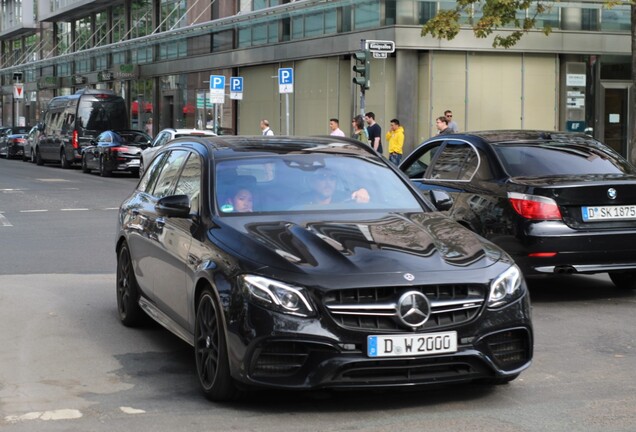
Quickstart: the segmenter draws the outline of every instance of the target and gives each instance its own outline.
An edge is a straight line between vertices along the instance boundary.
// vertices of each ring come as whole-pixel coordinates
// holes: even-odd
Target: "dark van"
[[[124,99],[110,90],[94,89],[82,89],[72,95],[55,97],[49,102],[40,127],[41,133],[35,148],[36,163],[40,165],[48,161],[60,161],[62,168],[69,168],[71,164],[81,162],[83,148],[104,131],[114,129],[129,129],[128,114]]]

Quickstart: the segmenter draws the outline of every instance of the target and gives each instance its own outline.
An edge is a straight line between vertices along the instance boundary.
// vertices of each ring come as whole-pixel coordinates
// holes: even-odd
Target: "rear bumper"
[[[575,231],[559,223],[560,227],[553,223],[543,223],[545,230],[539,229],[542,224],[533,224],[530,229],[526,231],[526,235],[513,240],[509,239],[506,245],[499,243],[512,257],[521,268],[525,274],[566,273],[596,273],[614,271],[636,270],[636,230],[623,230],[593,232],[585,231]]]

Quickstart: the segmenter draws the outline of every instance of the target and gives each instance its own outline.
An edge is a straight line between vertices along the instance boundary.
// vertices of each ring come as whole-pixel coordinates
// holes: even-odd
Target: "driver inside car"
[[[311,192],[308,200],[308,204],[315,205],[324,205],[339,202],[345,202],[366,203],[370,202],[370,196],[366,188],[359,188],[355,190],[350,194],[345,193],[337,190],[338,178],[334,172],[327,168],[321,168],[312,174],[311,181]]]

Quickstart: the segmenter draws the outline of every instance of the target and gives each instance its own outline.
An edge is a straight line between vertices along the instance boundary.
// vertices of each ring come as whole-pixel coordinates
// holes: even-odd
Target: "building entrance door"
[[[602,92],[601,99],[603,103],[600,112],[601,117],[599,123],[602,130],[599,136],[604,143],[629,159],[628,147],[631,137],[631,130],[629,126],[629,119],[631,83],[601,83]]]

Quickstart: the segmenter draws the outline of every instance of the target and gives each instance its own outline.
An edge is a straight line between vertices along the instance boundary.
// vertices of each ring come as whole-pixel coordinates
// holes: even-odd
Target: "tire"
[[[636,272],[610,272],[609,275],[610,278],[617,288],[627,290],[631,290],[636,289]]]
[[[100,156],[99,161],[99,172],[102,177],[110,177],[112,173],[112,172],[105,168],[104,156]]]
[[[122,324],[128,327],[133,327],[137,326],[142,322],[143,312],[139,304],[140,293],[134,272],[130,253],[127,244],[123,244],[119,252],[117,262],[116,285],[116,289],[118,313],[119,318]]]
[[[85,173],[90,173],[91,171],[91,169],[87,167],[86,157],[85,154],[82,158],[82,172]]]
[[[44,160],[42,159],[41,154],[39,148],[36,148],[36,163],[38,166],[42,166],[44,164]]]
[[[70,162],[66,159],[66,156],[64,148],[63,147],[60,151],[60,163],[62,168],[65,169],[69,169],[71,166]]]
[[[229,366],[226,341],[219,306],[212,293],[208,288],[201,293],[196,311],[195,322],[194,340],[195,360],[198,378],[203,392],[206,398],[212,401],[226,401],[236,399],[239,394],[229,371]]]

